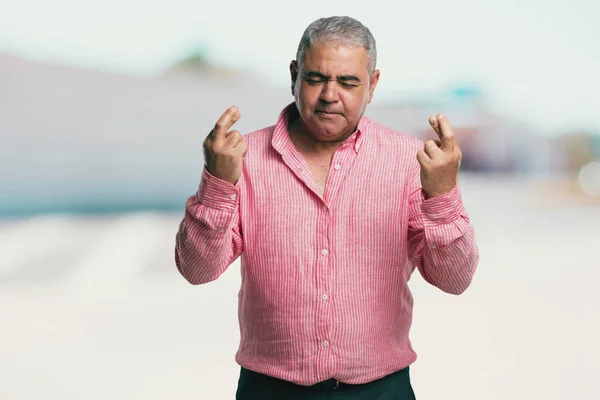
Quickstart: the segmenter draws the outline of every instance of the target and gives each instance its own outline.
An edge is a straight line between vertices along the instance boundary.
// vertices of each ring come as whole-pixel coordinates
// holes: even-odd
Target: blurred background
[[[424,139],[433,137],[427,118],[440,111],[449,117],[464,154],[460,178],[463,198],[476,230],[482,260],[471,288],[461,296],[450,296],[425,283],[416,272],[410,282],[416,304],[411,339],[420,359],[410,368],[418,399],[586,399],[599,400],[600,274],[600,78],[600,2],[593,0],[420,1],[311,1],[289,3],[263,0],[222,2],[137,0],[2,0],[0,4],[0,329],[0,400],[47,399],[233,399],[239,370],[233,358],[238,345],[237,306],[239,259],[215,283],[192,287],[177,272],[173,257],[175,236],[188,197],[196,192],[203,164],[202,142],[218,117],[231,104],[239,105],[243,116],[236,126],[243,134],[275,123],[281,109],[291,101],[288,67],[305,27],[320,16],[351,15],[367,25],[377,39],[381,80],[366,116],[397,130]]]

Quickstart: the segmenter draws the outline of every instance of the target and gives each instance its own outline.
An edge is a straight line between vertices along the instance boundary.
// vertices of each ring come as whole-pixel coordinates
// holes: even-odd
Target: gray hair
[[[334,17],[321,18],[311,23],[305,30],[300,41],[297,51],[296,57],[299,67],[303,65],[305,54],[312,44],[317,42],[324,43],[332,43],[350,46],[359,46],[365,48],[368,54],[368,70],[370,78],[375,70],[377,58],[376,42],[370,30],[359,21],[350,17],[344,16],[332,16]]]

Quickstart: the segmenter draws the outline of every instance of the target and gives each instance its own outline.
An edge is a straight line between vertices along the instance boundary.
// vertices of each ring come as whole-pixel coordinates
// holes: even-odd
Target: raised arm
[[[479,254],[475,238],[474,230],[463,204],[458,181],[458,173],[461,157],[461,153],[446,117],[439,115],[430,119],[430,123],[439,136],[441,141],[428,140],[425,144],[424,150],[420,150],[417,155],[420,166],[420,176],[415,177],[410,200],[408,243],[410,258],[426,281],[448,293],[459,294],[465,291],[471,282],[479,261]]]
[[[237,107],[231,107],[221,117],[204,142],[204,147],[206,164],[197,193],[187,199],[185,214],[176,235],[175,252],[175,262],[180,273],[192,284],[201,284],[216,280],[243,251],[243,242],[240,227],[239,200],[239,179],[241,175],[243,158],[247,152],[248,146],[237,130],[227,131],[241,117]]]

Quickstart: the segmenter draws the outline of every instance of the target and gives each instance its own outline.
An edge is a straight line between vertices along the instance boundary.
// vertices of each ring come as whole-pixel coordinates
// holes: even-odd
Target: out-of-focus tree
[[[209,75],[225,77],[236,73],[236,71],[219,65],[213,61],[211,59],[209,50],[204,46],[198,46],[194,47],[177,60],[164,72],[169,75],[202,75],[204,76]]]

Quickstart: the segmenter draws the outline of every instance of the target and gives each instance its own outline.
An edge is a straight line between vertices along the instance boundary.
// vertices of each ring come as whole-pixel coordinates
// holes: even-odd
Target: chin
[[[322,139],[329,140],[335,140],[343,136],[345,131],[344,127],[341,127],[336,124],[326,123],[320,122],[322,121],[318,121],[313,123],[311,129],[317,137]]]

